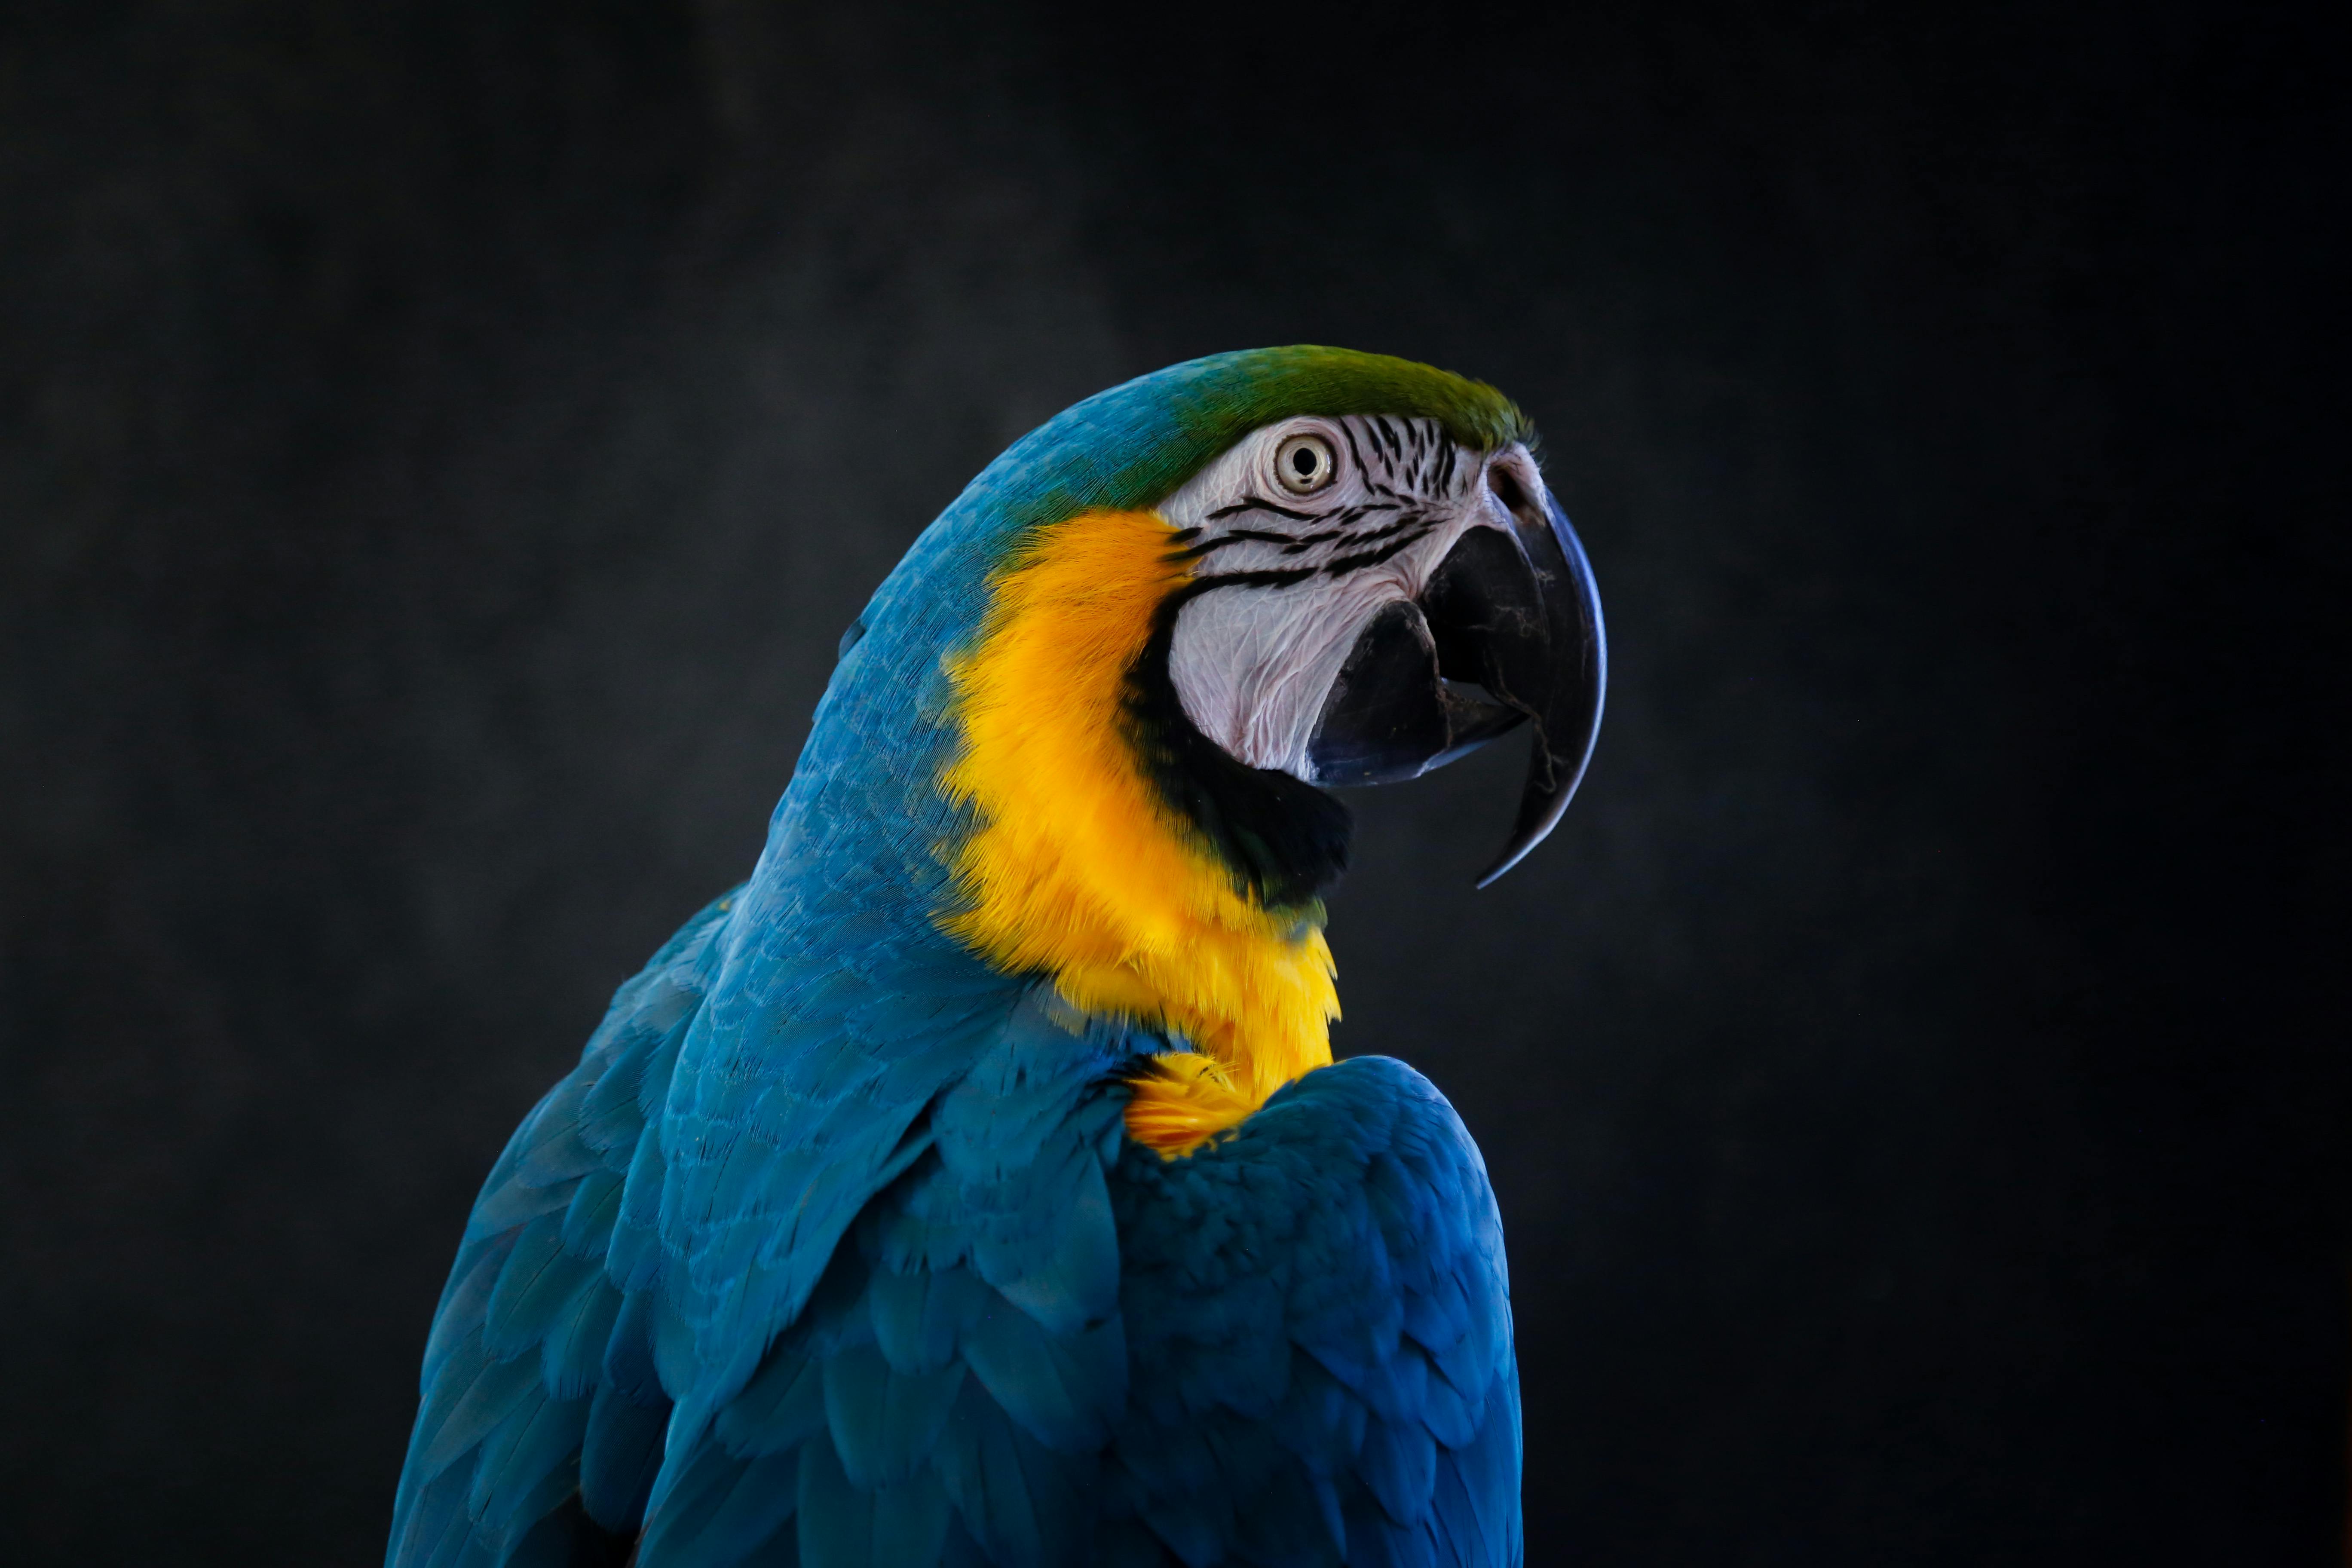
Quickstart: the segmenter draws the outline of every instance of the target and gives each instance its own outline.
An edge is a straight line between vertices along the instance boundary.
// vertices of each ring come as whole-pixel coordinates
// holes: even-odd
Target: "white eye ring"
[[[1283,441],[1276,451],[1274,466],[1276,479],[1285,489],[1295,495],[1308,495],[1329,486],[1336,474],[1336,458],[1330,444],[1320,435],[1302,432]]]

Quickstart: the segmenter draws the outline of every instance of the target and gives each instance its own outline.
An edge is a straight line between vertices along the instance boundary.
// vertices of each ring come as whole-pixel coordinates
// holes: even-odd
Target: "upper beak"
[[[1580,542],[1555,500],[1543,490],[1537,500],[1517,509],[1514,527],[1473,527],[1448,554],[1416,603],[1387,605],[1360,636],[1328,699],[1308,752],[1319,782],[1333,784],[1377,784],[1420,775],[1528,721],[1536,731],[1511,837],[1476,883],[1486,888],[1517,863],[1554,828],[1581,780],[1597,738],[1606,684],[1606,638],[1597,589]]]

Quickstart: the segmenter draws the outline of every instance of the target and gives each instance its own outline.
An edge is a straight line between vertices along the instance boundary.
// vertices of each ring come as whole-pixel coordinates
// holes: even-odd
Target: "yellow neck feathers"
[[[950,932],[1007,969],[1051,973],[1063,998],[1085,1011],[1129,1016],[1182,1036],[1197,1054],[1160,1058],[1160,1070],[1139,1082],[1127,1115],[1130,1135],[1172,1156],[1239,1122],[1283,1084],[1330,1061],[1328,1024],[1339,1015],[1332,962],[1318,922],[1268,915],[1158,797],[1140,772],[1121,724],[1127,674],[1148,643],[1156,608],[1189,574],[1170,544],[1171,524],[1150,512],[1095,512],[1056,525],[999,575],[980,639],[947,666],[959,697],[965,747],[942,781],[950,797],[976,806],[978,824],[954,867],[966,906],[944,922]]]

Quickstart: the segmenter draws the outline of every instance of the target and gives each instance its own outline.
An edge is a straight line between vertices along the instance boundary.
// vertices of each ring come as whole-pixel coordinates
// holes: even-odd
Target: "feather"
[[[656,1365],[654,1339],[654,1316],[659,1292],[650,1290],[628,1293],[618,1310],[605,1345],[603,1362],[603,1386],[619,1393],[635,1404],[648,1407],[668,1403]]]
[[[574,1180],[602,1164],[600,1153],[582,1140],[577,1115],[591,1086],[576,1074],[567,1079],[544,1100],[509,1152],[507,1180],[527,1188],[545,1188]]]
[[[1182,1568],[1181,1563],[1140,1521],[1121,1520],[1105,1522],[1097,1527],[1096,1560],[1098,1568]]]
[[[406,1503],[396,1518],[390,1557],[401,1563],[424,1563],[443,1553],[445,1541],[465,1538],[469,1524],[465,1508],[470,1479],[462,1471],[444,1473],[410,1490],[415,1472],[413,1466],[402,1480]]]
[[[562,1227],[562,1248],[573,1258],[603,1264],[608,1254],[612,1231],[618,1216],[624,1184],[618,1173],[602,1169],[583,1178],[565,1213]]]
[[[888,1486],[876,1492],[871,1563],[877,1568],[897,1568],[902,1564],[929,1564],[940,1563],[947,1549],[950,1511],[948,1499],[939,1470],[926,1466],[898,1484]]]
[[[506,1555],[505,1568],[622,1568],[630,1542],[602,1530],[587,1518],[575,1498],[567,1499],[537,1521]]]
[[[511,1230],[469,1245],[462,1250],[438,1309],[425,1352],[419,1392],[428,1398],[450,1353],[469,1332],[478,1331],[491,1291],[517,1237]]]
[[[459,1555],[458,1562],[481,1563],[484,1568],[491,1568],[506,1560],[509,1545],[528,1537],[532,1526],[576,1494],[576,1478],[567,1469],[550,1469],[525,1481],[518,1480],[510,1496],[502,1500],[501,1512],[508,1523],[495,1528],[482,1523],[467,1532],[466,1550]]]
[[[1114,1316],[1095,1328],[1068,1335],[1055,1335],[1009,1302],[983,1314],[966,1340],[965,1355],[975,1377],[1007,1415],[1040,1443],[1065,1453],[1093,1452],[1108,1438],[1111,1421],[1124,1402],[1127,1378],[1127,1350],[1122,1321]]]
[[[756,1459],[739,1459],[713,1444],[698,1449],[662,1503],[649,1518],[638,1551],[639,1561],[652,1568],[667,1563],[684,1568],[715,1568],[744,1560],[783,1529],[795,1511],[800,1458],[793,1453]]]
[[[1339,1568],[1345,1551],[1345,1531],[1337,1518],[1326,1514],[1312,1480],[1294,1458],[1257,1473],[1251,1493],[1236,1511],[1234,1541],[1244,1561],[1282,1564],[1284,1568]]]
[[[1391,1520],[1409,1524],[1421,1519],[1427,1509],[1435,1473],[1436,1446],[1427,1429],[1415,1421],[1375,1420],[1369,1424],[1360,1458],[1360,1473]]]
[[[1422,1421],[1437,1441],[1455,1448],[1474,1441],[1484,1412],[1485,1398],[1465,1399],[1451,1383],[1433,1370],[1423,1377]],[[1409,1353],[1428,1365],[1418,1346],[1408,1342],[1400,1355]]]
[[[976,1383],[967,1383],[961,1394],[940,1447],[940,1470],[946,1490],[967,1531],[994,1562],[1045,1564],[1054,1498],[1032,1495],[1029,1467],[1023,1463],[1022,1447],[1035,1445],[1015,1427]]]
[[[472,1373],[446,1403],[439,1397],[451,1383],[439,1384],[419,1421],[419,1432],[430,1435],[412,1462],[425,1475],[436,1475],[473,1447],[539,1389],[536,1357],[494,1360],[484,1354],[472,1358]],[[453,1367],[460,1357],[452,1357]]]
[[[665,1291],[655,1290],[640,1298],[649,1304],[646,1316],[654,1364],[662,1391],[674,1399],[679,1392],[691,1387],[698,1372],[692,1334]]]
[[[635,1143],[646,1121],[638,1103],[639,1089],[650,1061],[666,1042],[666,1032],[638,1023],[628,1030],[582,1102],[578,1134],[586,1145],[600,1152]],[[683,1034],[681,1022],[675,1031]]]
[[[1362,1403],[1309,1355],[1293,1355],[1292,1371],[1281,1407],[1270,1419],[1283,1446],[1299,1457],[1316,1476],[1332,1476],[1348,1468],[1361,1452],[1369,1415]]]
[[[797,1534],[800,1560],[804,1568],[877,1568],[872,1552],[876,1499],[871,1491],[855,1485],[847,1477],[830,1443],[816,1441],[807,1446],[799,1477]]]
[[[507,1179],[486,1190],[469,1218],[467,1235],[469,1238],[491,1236],[514,1229],[545,1215],[561,1213],[571,1204],[576,1187],[572,1182],[560,1181],[546,1185],[530,1185]]]
[[[641,1292],[655,1287],[662,1278],[666,1259],[657,1231],[666,1183],[659,1127],[650,1125],[640,1138],[629,1161],[622,1201],[606,1257],[606,1272],[625,1291]]]
[[[668,1406],[638,1405],[609,1385],[594,1394],[585,1430],[580,1465],[580,1495],[588,1515],[605,1529],[626,1533],[636,1531],[662,1456],[669,1413]]]
[[[1049,1224],[1017,1228],[990,1227],[973,1249],[979,1273],[1026,1315],[1065,1335],[1110,1313],[1118,1297],[1118,1244],[1101,1165],[1089,1146],[1066,1148],[1053,1171],[1055,1199],[1036,1205],[1031,1212],[1052,1217]]]
[[[1470,1442],[1449,1450],[1440,1459],[1476,1528],[1486,1555],[1469,1561],[1517,1563],[1522,1551],[1517,1491],[1521,1443],[1516,1368],[1507,1364],[1497,1375],[1483,1404],[1488,1415]]]
[[[803,1353],[803,1347],[791,1346],[789,1335],[743,1392],[722,1410],[715,1426],[719,1436],[730,1451],[746,1457],[787,1453],[827,1427],[824,1363]]]
[[[516,1414],[501,1430],[495,1452],[488,1446],[478,1460],[468,1500],[468,1512],[480,1527],[503,1535],[519,1523],[527,1525],[537,1516],[526,1510],[527,1494],[551,1479],[559,1482],[557,1500],[577,1490],[577,1458],[587,1424],[590,1404],[585,1398],[565,1402],[540,1399]]]
[[[551,1397],[561,1400],[572,1400],[591,1392],[600,1373],[624,1298],[601,1273],[583,1279],[571,1302],[554,1314],[541,1345],[541,1377]]]
[[[877,1345],[894,1371],[909,1377],[936,1372],[949,1364],[966,1333],[996,1296],[966,1268],[952,1266],[940,1270],[877,1268],[870,1281],[869,1307]]]
[[[824,1388],[828,1426],[843,1468],[854,1485],[870,1490],[904,1482],[927,1459],[963,1382],[964,1367],[953,1363],[928,1374],[908,1376],[896,1373],[878,1350],[862,1345],[839,1352],[824,1363]]]
[[[486,1309],[483,1331],[486,1352],[500,1358],[519,1356],[539,1345],[560,1311],[572,1301],[580,1289],[593,1279],[601,1280],[602,1268],[570,1257],[563,1249],[562,1221],[551,1215],[533,1221],[524,1228],[499,1275]]]

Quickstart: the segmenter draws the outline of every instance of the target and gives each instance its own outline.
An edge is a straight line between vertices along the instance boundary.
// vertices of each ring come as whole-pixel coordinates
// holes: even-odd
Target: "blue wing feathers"
[[[646,1499],[664,1454],[664,1438],[670,1413],[667,1404],[641,1405],[614,1387],[597,1389],[584,1432],[579,1466],[581,1499],[587,1514],[604,1528],[620,1533],[634,1531],[641,1521]]]
[[[1314,1475],[1328,1477],[1343,1473],[1362,1449],[1370,1416],[1361,1401],[1303,1351],[1292,1355],[1286,1397],[1271,1419],[1276,1436],[1289,1451],[1298,1456]]]
[[[427,1409],[436,1419],[432,1436],[415,1460],[426,1477],[435,1476],[477,1444],[537,1390],[537,1363],[521,1358],[503,1362],[493,1360],[477,1345],[470,1353],[462,1349],[452,1362],[469,1363],[473,1373],[446,1402]]]
[[[1074,1458],[1055,1454],[1008,1417],[974,1381],[966,1381],[940,1448],[941,1480],[965,1527],[992,1562],[1055,1568],[1078,1563],[1091,1535],[1090,1499],[1097,1465],[1093,1455]]]
[[[619,1215],[623,1192],[622,1173],[605,1169],[592,1173],[581,1181],[564,1215],[562,1230],[562,1246],[570,1256],[582,1261],[602,1263],[607,1258],[613,1230]]]
[[[577,1458],[587,1422],[589,1402],[586,1398],[561,1401],[542,1396],[534,1399],[512,1415],[483,1452],[469,1495],[468,1513],[477,1522],[502,1535],[519,1516],[528,1524],[547,1509],[531,1509],[526,1493],[553,1483],[558,1489],[548,1508],[577,1489]]]
[[[1420,1423],[1408,1420],[1375,1420],[1368,1425],[1363,1449],[1359,1459],[1359,1473],[1391,1518],[1402,1521],[1417,1520],[1426,1513],[1436,1470],[1435,1440]]]
[[[806,1333],[796,1329],[786,1340],[800,1342],[779,1349],[740,1396],[722,1410],[714,1426],[719,1439],[732,1453],[755,1456],[789,1451],[826,1429],[828,1418],[824,1397],[824,1363],[805,1353]]]
[[[429,1565],[448,1561],[471,1537],[465,1510],[467,1487],[462,1477],[445,1474],[423,1488],[413,1507],[396,1525],[394,1548],[403,1553],[403,1561]]]
[[[648,1106],[644,1092],[650,1082],[659,1082],[665,1089],[688,1020],[680,1019],[665,1031],[644,1026],[627,1032],[613,1059],[583,1100],[578,1134],[584,1142],[606,1155],[608,1167],[614,1152],[619,1152],[623,1170],[658,1100]]]
[[[871,1560],[875,1494],[850,1482],[829,1444],[819,1442],[809,1445],[799,1477],[798,1547],[803,1568],[864,1568]]]
[[[797,1507],[802,1458],[797,1452],[745,1459],[730,1454],[718,1445],[707,1445],[684,1467],[661,1515],[649,1522],[639,1547],[639,1559],[726,1565],[740,1562],[779,1532]]]
[[[1070,1335],[1055,1335],[1013,1304],[1005,1302],[984,1313],[964,1343],[964,1357],[975,1377],[1010,1417],[1040,1444],[1064,1453],[1090,1453],[1102,1447],[1125,1396],[1126,1349],[1121,1323],[1116,1316]]]
[[[600,1389],[615,1392],[638,1406],[650,1408],[668,1405],[661,1382],[655,1354],[654,1315],[659,1297],[656,1289],[624,1293],[603,1352]]]
[[[845,1472],[855,1485],[867,1490],[902,1483],[916,1474],[929,1458],[962,1384],[966,1368],[954,1363],[931,1373],[908,1376],[897,1373],[877,1347],[861,1345],[839,1351],[824,1364],[825,1421]]]
[[[1257,1485],[1237,1513],[1234,1542],[1235,1553],[1244,1561],[1292,1568],[1340,1568],[1345,1553],[1344,1527],[1334,1529],[1336,1521],[1327,1515],[1311,1479],[1294,1457],[1276,1456],[1272,1464],[1256,1478]]]
[[[659,1127],[657,1123],[647,1127],[638,1139],[625,1170],[625,1185],[607,1252],[607,1273],[622,1289],[639,1292],[651,1289],[661,1278],[664,1258],[659,1237],[659,1220],[666,1179]]]
[[[485,1309],[483,1337],[487,1352],[500,1359],[517,1357],[541,1343],[560,1310],[572,1300],[581,1287],[602,1274],[601,1266],[571,1257],[563,1247],[562,1215],[541,1215],[524,1226],[500,1271]]]
[[[1510,1568],[1519,1562],[1517,1400],[1498,1224],[1482,1163],[1449,1106],[1410,1068],[1383,1058],[1359,1058],[1311,1075],[1280,1092],[1230,1139],[1173,1163],[1131,1148],[1117,1165],[1111,1188],[1123,1250],[1122,1303],[1136,1386],[1111,1450],[1134,1509],[1187,1564],[1330,1563]],[[1278,1401],[1266,1407],[1268,1343],[1290,1352]],[[1267,1439],[1279,1447],[1273,1458],[1249,1446]]]
[[[636,1542],[640,1568],[782,1563],[862,1568],[937,1565],[1517,1564],[1518,1415],[1499,1230],[1477,1154],[1435,1091],[1399,1064],[1365,1059],[1309,1075],[1223,1142],[1173,1163],[1125,1142],[1114,1069],[1137,1045],[1033,992],[1009,1002],[959,963],[925,957],[937,995],[892,994],[867,952],[825,973],[752,976],[718,1016],[726,969],[772,934],[733,932],[714,906],[620,994],[574,1072],[527,1118],[484,1189],[436,1318],[388,1563],[466,1564],[574,1561],[582,1540]],[[745,996],[759,989],[837,1013],[761,1021]]]
[[[869,1288],[869,1309],[878,1349],[896,1373],[912,1377],[939,1371],[952,1363],[964,1338],[987,1306],[992,1292],[969,1269],[952,1264],[939,1269],[910,1268],[903,1271],[878,1256]]]
[[[718,1410],[711,1432],[719,1445],[740,1454],[799,1446],[801,1503],[795,1535],[801,1562],[889,1565],[946,1562],[985,1544],[989,1559],[1020,1563],[1082,1561],[1087,1532],[1087,1483],[1124,1393],[1125,1360],[1117,1317],[1116,1238],[1110,1229],[1101,1171],[1104,1091],[1080,1037],[1055,1026],[1055,1070],[999,1074],[1013,1124],[1035,1128],[1025,1152],[933,1104],[923,1133],[848,1163],[887,1184],[864,1205],[856,1243],[833,1247],[798,1322],[775,1341],[741,1392]],[[1058,1334],[982,1277],[990,1217],[999,1226],[1011,1284],[1033,1284],[1057,1306],[1098,1301],[1101,1314]],[[1081,1171],[1065,1163],[1076,1153],[1092,1168],[1094,1202]],[[1034,1019],[1005,1034],[1038,1040]],[[674,1504],[667,1493],[654,1504],[656,1524]],[[1056,1239],[1056,1226],[1077,1232],[1076,1241]],[[648,1546],[647,1563],[669,1560]]]
[[[650,1365],[645,1311],[628,1313],[607,1258],[624,1195],[613,1166],[626,1167],[654,1130],[644,1115],[649,1078],[704,989],[725,900],[700,913],[637,979],[622,988],[575,1069],[527,1116],[486,1183],[438,1310],[425,1364],[420,1411],[397,1501],[390,1563],[484,1563],[556,1552],[564,1528],[632,1530],[658,1459],[668,1403]]]
[[[420,1394],[429,1401],[448,1359],[469,1331],[478,1326],[506,1258],[515,1241],[514,1232],[462,1246],[441,1300],[425,1353],[420,1385]]]
[[[947,1550],[952,1512],[942,1480],[936,1468],[916,1472],[904,1483],[876,1493],[872,1550],[862,1563],[878,1565],[938,1563]]]

